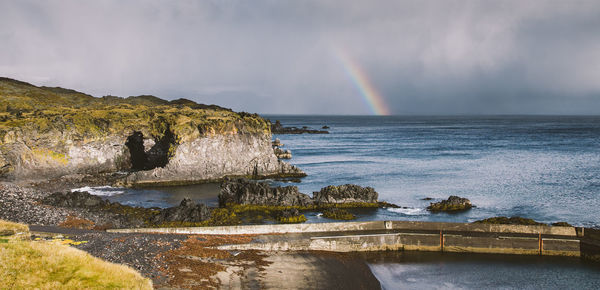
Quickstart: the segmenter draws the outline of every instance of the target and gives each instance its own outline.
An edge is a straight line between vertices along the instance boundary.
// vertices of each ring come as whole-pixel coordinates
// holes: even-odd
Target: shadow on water
[[[586,289],[598,289],[600,285],[600,265],[584,261],[578,258],[563,257],[509,255],[422,252],[388,252],[361,254],[367,262],[374,274],[382,284],[383,289],[470,289],[507,288],[530,289],[567,289],[571,288]]]

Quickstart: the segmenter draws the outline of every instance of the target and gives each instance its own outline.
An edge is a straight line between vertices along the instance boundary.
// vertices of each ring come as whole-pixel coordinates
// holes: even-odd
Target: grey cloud
[[[600,114],[600,29],[600,5],[595,1],[268,1],[34,1],[0,0],[0,74],[42,85],[56,85],[73,88],[99,96],[109,94],[125,96],[151,94],[170,99],[183,97],[206,103],[214,103],[239,110],[272,113],[367,114],[371,112],[335,57],[335,49],[344,49],[361,66],[396,114],[520,113]]]

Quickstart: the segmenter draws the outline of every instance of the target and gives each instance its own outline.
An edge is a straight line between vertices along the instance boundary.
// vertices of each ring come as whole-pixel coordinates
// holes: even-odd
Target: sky
[[[202,103],[219,105],[241,111],[278,114],[600,114],[600,1],[441,1],[317,0],[190,1],[144,0],[58,1],[0,0],[0,75],[36,84],[71,88],[97,96],[112,95],[125,96],[149,94],[167,99],[186,98]]]

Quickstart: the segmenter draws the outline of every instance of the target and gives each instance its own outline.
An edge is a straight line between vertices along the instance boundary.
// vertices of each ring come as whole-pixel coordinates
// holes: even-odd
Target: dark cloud
[[[600,5],[595,1],[277,1],[21,1],[0,0],[0,74],[42,85],[57,85],[73,88],[99,96],[108,94],[121,95],[153,94],[165,98],[187,98],[206,103],[214,103],[240,110],[270,113],[364,114],[371,112],[335,57],[337,50],[343,49],[360,65],[395,113],[402,114],[517,113],[556,114],[600,114]]]

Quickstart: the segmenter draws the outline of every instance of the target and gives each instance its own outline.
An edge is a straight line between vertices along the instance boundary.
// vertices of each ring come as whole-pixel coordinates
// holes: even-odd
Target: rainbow
[[[358,63],[348,56],[346,52],[340,49],[334,49],[334,54],[355,86],[359,91],[363,97],[364,100],[371,110],[374,115],[389,115],[391,114],[385,102],[385,100],[379,93],[372,84],[366,74],[361,68]]]

